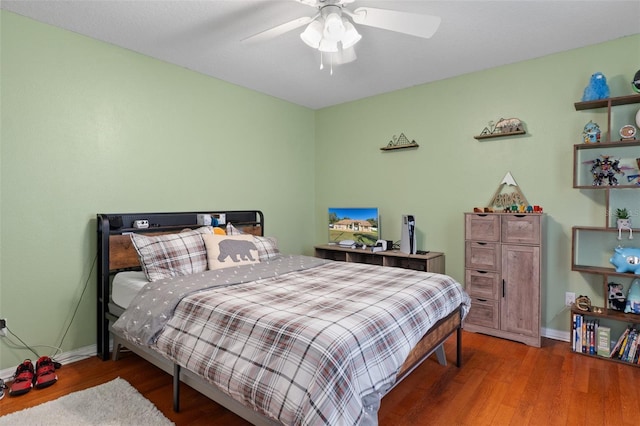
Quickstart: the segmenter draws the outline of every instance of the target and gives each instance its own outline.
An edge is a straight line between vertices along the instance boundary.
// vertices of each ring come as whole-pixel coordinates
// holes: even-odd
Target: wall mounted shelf
[[[475,139],[480,140],[485,139],[502,137],[518,135],[526,134],[526,131],[522,130],[519,130],[519,131],[500,133],[487,134],[474,136]]]
[[[411,143],[407,144],[390,146],[386,146],[379,149],[385,151],[402,149],[413,148],[417,148],[420,146],[416,143]]]
[[[576,111],[586,110],[607,107],[623,105],[632,104],[640,102],[640,95],[627,95],[625,96],[615,97],[598,100],[591,101],[575,102],[574,105]]]
[[[385,147],[379,148],[384,151],[401,149],[414,148],[418,148],[419,146],[414,139],[410,141],[402,132],[399,137],[393,136],[392,140]]]

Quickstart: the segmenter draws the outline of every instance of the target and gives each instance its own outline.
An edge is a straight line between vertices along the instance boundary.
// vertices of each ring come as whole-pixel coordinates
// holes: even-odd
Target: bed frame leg
[[[446,356],[444,347],[444,343],[441,343],[435,350],[435,351],[439,364],[446,367],[447,363]]]
[[[175,413],[180,411],[179,403],[180,393],[180,365],[176,363],[174,364],[173,385],[173,409]]]
[[[112,360],[113,361],[117,361],[119,358],[120,350],[123,346],[121,342],[120,338],[114,335],[113,338]]]
[[[457,336],[456,353],[456,365],[459,369],[462,365],[462,331],[461,327],[458,327],[456,332]]]

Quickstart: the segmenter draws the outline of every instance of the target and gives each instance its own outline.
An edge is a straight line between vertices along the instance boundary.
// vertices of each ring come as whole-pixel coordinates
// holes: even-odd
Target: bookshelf
[[[598,193],[603,195],[606,214],[602,226],[573,226],[572,231],[572,271],[600,276],[602,280],[598,296],[602,296],[605,306],[593,306],[591,310],[586,312],[578,309],[574,304],[571,308],[572,350],[576,353],[638,367],[637,358],[640,326],[640,315],[625,313],[608,306],[608,283],[613,282],[623,284],[626,293],[632,280],[640,276],[632,273],[618,273],[609,261],[615,247],[619,245],[627,247],[637,247],[638,243],[628,239],[618,240],[618,232],[614,215],[609,213],[623,207],[635,210],[640,208],[638,193],[640,183],[632,176],[637,174],[640,167],[640,139],[621,140],[618,131],[621,126],[632,122],[637,110],[636,105],[640,104],[640,95],[628,95],[601,100],[574,103],[575,111],[586,111],[600,109],[606,109],[606,126],[602,142],[576,144],[573,148],[573,188],[582,191],[593,191],[593,197]],[[592,163],[603,156],[614,158],[620,161],[620,165],[626,167],[627,173],[618,175],[618,182],[611,184],[594,180]],[[598,332],[605,332],[610,331],[609,342],[624,344],[623,350],[606,356],[604,347],[598,355]],[[614,331],[617,327],[626,330],[621,334]],[[628,335],[625,342],[625,333],[629,333],[633,339],[629,342]],[[634,217],[634,225],[638,226],[638,218]],[[607,325],[615,325],[611,330]],[[628,352],[633,353],[630,360]],[[640,232],[639,228],[632,231]],[[606,340],[604,334],[601,339]]]
[[[616,337],[609,326],[601,325],[598,316],[589,312],[579,313],[573,310],[572,315],[572,323],[571,346],[572,351],[578,354],[589,356],[629,365],[640,367],[640,328],[638,325],[628,324],[624,331],[620,335]]]

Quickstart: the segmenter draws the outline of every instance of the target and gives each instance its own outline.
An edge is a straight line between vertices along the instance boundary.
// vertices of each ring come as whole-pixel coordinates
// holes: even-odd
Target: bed
[[[380,399],[434,351],[440,363],[446,363],[442,343],[454,333],[457,341],[456,365],[461,366],[461,328],[471,300],[458,283],[447,275],[281,254],[264,232],[264,219],[260,210],[243,211],[137,214],[98,214],[98,356],[109,359],[109,336],[113,336],[114,360],[121,347],[126,347],[174,376],[174,409],[179,410],[180,381],[187,384],[254,424],[376,424]],[[151,251],[156,261],[169,251],[166,241],[195,241],[204,240],[206,263],[202,271],[202,246],[195,244],[186,263],[182,252],[171,258],[187,269],[177,276],[155,275],[144,244],[162,246]],[[254,243],[255,251],[243,252],[246,242]],[[139,221],[148,228],[132,228]],[[231,246],[238,252],[224,251]]]

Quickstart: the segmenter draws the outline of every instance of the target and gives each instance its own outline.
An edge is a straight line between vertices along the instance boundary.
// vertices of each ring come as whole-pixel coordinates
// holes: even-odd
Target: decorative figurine
[[[587,296],[581,295],[577,298],[576,299],[575,304],[578,309],[582,311],[588,312],[591,311],[592,306],[590,298]]]
[[[636,185],[640,185],[640,173],[637,173],[632,175],[627,175],[627,179],[629,183],[630,183],[635,180],[636,180]],[[638,166],[638,171],[640,172],[640,158],[636,158],[637,168]]]
[[[637,130],[633,125],[624,125],[619,131],[620,136],[622,141],[630,140],[634,140],[636,136]]]
[[[608,294],[609,308],[612,309],[621,311],[625,310],[626,300],[623,293],[624,286],[621,284],[613,282],[608,282]]]
[[[636,93],[640,93],[640,70],[638,70],[634,77],[634,80],[631,82],[632,88]],[[640,127],[640,123],[637,123],[639,127]]]
[[[583,94],[582,101],[590,101],[604,99],[609,98],[610,94],[609,88],[607,83],[606,78],[601,72],[596,72],[591,76],[589,84],[585,88]]]
[[[593,182],[593,186],[601,186],[606,179],[608,185],[613,186],[618,185],[618,181],[615,175],[616,173],[624,175],[619,165],[619,160],[611,160],[611,156],[605,155],[601,155],[602,159],[598,158],[595,160],[585,162],[593,164],[591,168],[591,172],[594,179]]]
[[[521,120],[517,118],[512,118],[506,119],[502,118],[496,123],[495,128],[502,133],[509,133],[519,131],[523,131],[524,129]]]
[[[617,219],[616,222],[618,231],[618,235],[617,239],[619,240],[623,239],[621,235],[623,230],[629,230],[629,239],[633,239],[631,219],[629,216],[629,211],[625,208],[621,209],[616,209],[616,215]]]
[[[582,135],[584,143],[599,143],[601,138],[601,131],[598,124],[591,121],[589,121],[584,127]]]
[[[627,297],[626,304],[624,311],[625,313],[629,313],[640,314],[640,279],[634,279],[631,284]]]
[[[631,247],[630,248],[616,247],[614,254],[610,259],[610,263],[616,267],[616,272],[619,273],[629,272],[640,275],[640,248]]]
[[[487,126],[481,131],[480,136],[485,136],[501,134],[508,134],[516,132],[521,133],[525,133],[523,122],[518,118],[507,118],[509,119],[500,118],[495,124],[494,121],[489,121]]]

